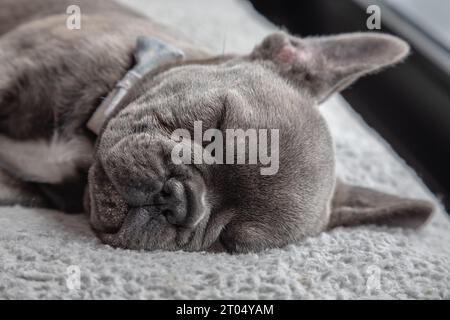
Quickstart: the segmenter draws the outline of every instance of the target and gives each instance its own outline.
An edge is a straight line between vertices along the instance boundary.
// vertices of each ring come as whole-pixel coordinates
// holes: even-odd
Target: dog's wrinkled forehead
[[[193,126],[195,121],[203,121],[203,129],[214,128],[222,129],[229,128],[239,128],[243,129],[254,128],[278,128],[290,125],[294,119],[288,115],[294,112],[298,114],[312,106],[314,102],[307,91],[298,90],[263,65],[240,59],[217,65],[196,65],[191,64],[174,68],[144,82],[141,86],[141,92],[137,94],[138,98],[114,117],[107,126],[102,138],[103,147],[109,148],[125,135],[151,130],[153,125],[159,128],[163,125],[167,129],[189,128]]]

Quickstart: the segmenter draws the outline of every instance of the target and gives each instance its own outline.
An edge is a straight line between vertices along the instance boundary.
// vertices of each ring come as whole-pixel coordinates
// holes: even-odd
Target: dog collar
[[[107,96],[96,110],[87,123],[87,128],[97,135],[98,135],[103,125],[106,120],[120,104],[126,96],[129,91],[142,77],[164,64],[181,60],[185,56],[181,50],[170,45],[155,38],[140,36],[137,40],[136,48],[134,54],[135,64],[115,86],[115,87]]]

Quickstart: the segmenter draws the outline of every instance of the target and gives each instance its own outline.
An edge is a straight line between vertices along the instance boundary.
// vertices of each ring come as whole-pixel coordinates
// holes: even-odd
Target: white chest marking
[[[56,184],[60,183],[66,179],[77,174],[77,169],[81,167],[88,167],[92,161],[93,151],[93,144],[86,138],[81,136],[73,138],[69,140],[64,140],[56,135],[53,136],[51,140],[17,140],[4,136],[0,135],[0,166],[23,180],[36,182]]]

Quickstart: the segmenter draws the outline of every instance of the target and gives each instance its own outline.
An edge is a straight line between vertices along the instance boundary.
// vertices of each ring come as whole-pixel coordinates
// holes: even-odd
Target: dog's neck
[[[118,92],[117,87],[121,88],[124,84],[126,85],[125,90],[121,90],[124,94],[120,93],[119,97],[112,106],[109,102],[105,102],[99,105],[91,117],[86,125],[90,131],[94,133],[98,137],[100,136],[107,123],[113,118],[122,110],[142,94],[144,89],[146,90],[150,89],[144,85],[148,80],[173,68],[185,65],[194,64],[208,65],[209,64],[219,64],[234,58],[237,56],[231,54],[215,56],[206,58],[194,59],[187,59],[187,60],[178,58],[165,60],[160,63],[153,63],[153,67],[140,74],[141,76],[133,78],[132,82],[127,82],[129,72],[135,70],[132,66],[122,79],[117,82],[118,85],[110,92],[104,101],[110,101]],[[96,123],[92,123],[92,121],[95,117],[99,117]],[[105,108],[109,109],[107,113],[104,112]]]
[[[102,102],[88,121],[87,126],[94,134],[98,135],[101,129],[111,114],[123,103],[129,92],[142,78],[160,68],[164,65],[180,61],[184,58],[184,54],[181,50],[170,45],[155,38],[139,37],[134,54],[135,64],[124,76],[120,81],[118,81],[115,87]]]

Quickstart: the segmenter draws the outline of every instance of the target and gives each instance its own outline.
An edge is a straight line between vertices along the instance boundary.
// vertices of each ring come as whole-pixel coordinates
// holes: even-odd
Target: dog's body
[[[315,106],[333,92],[342,89],[361,75],[400,60],[407,53],[407,45],[393,37],[377,35],[369,36],[358,35],[302,40],[279,33],[270,36],[247,57],[215,57],[174,32],[110,1],[75,0],[0,0],[0,162],[1,204],[51,206],[67,211],[80,211],[89,170],[89,191],[85,205],[91,216],[92,225],[106,243],[121,247],[150,249],[223,250],[242,252],[285,245],[337,225],[352,225],[365,222],[403,225],[410,220],[415,227],[428,218],[431,208],[429,203],[402,199],[361,188],[335,184],[333,146],[326,125]],[[191,130],[194,120],[202,120],[206,128],[275,128],[280,130],[280,171],[272,177],[260,177],[255,166],[176,166],[167,160],[172,144],[167,135],[178,127]],[[165,66],[145,77],[131,91],[125,102],[107,122],[98,138],[87,129],[86,124],[100,103],[132,65],[136,39],[142,35],[156,38],[182,50],[186,56],[184,61]],[[82,13],[82,30],[69,30],[66,26],[66,10],[69,5],[79,5]],[[353,44],[366,61],[344,49]]]
[[[189,58],[203,58],[207,54],[201,49],[192,47],[182,36],[174,36],[170,30],[154,23],[108,0],[94,1],[18,1],[1,1],[0,26],[1,42],[0,59],[8,63],[2,65],[1,87],[0,136],[2,165],[22,180],[36,182],[66,211],[80,211],[80,195],[85,182],[83,178],[92,161],[95,138],[87,130],[86,123],[101,100],[130,67],[137,36],[144,34],[156,37],[182,48]],[[66,9],[75,3],[83,9],[83,29],[72,32],[66,28]],[[39,196],[35,201],[42,202]]]

